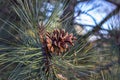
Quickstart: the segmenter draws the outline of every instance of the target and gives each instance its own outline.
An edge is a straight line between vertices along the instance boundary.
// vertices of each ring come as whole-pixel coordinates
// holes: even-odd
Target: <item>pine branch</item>
[[[119,63],[117,61],[113,61],[105,65],[102,65],[98,67],[94,70],[93,71],[98,73],[102,71],[103,70],[110,70],[108,69],[112,67],[116,65],[115,64]]]
[[[86,37],[90,36],[90,35],[95,33],[99,31],[100,30],[102,25],[113,16],[117,14],[120,10],[120,7],[118,7],[110,13],[97,25],[93,28],[93,30],[88,32],[84,37]]]
[[[99,73],[104,70],[108,70],[110,73],[110,70],[109,69],[114,66],[118,63],[117,61],[113,61],[105,65],[102,65],[94,69],[92,72]],[[91,72],[85,72],[85,74],[81,73],[78,74],[80,75],[76,74],[76,76],[80,78],[85,77],[89,77],[90,74],[91,76]]]

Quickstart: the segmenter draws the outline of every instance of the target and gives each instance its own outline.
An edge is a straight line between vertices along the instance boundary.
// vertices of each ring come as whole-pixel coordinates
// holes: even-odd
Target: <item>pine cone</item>
[[[75,38],[72,33],[70,34],[69,35],[67,31],[66,33],[64,29],[56,29],[51,33],[47,32],[44,36],[46,37],[44,39],[43,36],[40,35],[40,38],[43,43],[46,47],[48,52],[58,54],[59,55],[61,53],[66,51],[69,47],[71,44],[73,46],[74,44],[74,40],[76,40],[76,36]]]

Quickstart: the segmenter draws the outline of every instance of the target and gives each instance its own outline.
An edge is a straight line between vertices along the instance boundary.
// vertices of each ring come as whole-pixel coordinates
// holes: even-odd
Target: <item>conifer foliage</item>
[[[90,42],[89,39],[90,36],[95,34],[102,30],[101,26],[105,22],[113,15],[115,15],[119,12],[120,8],[118,6],[115,10],[113,14],[112,12],[99,24],[94,26],[92,30],[88,32],[84,35],[79,35],[75,32],[74,27],[74,11],[69,12],[71,13],[63,12],[67,9],[68,11],[70,6],[73,11],[74,10],[73,6],[71,7],[71,2],[74,2],[73,0],[69,1],[70,0],[9,0],[8,2],[10,10],[10,15],[6,20],[2,17],[0,17],[0,32],[1,34],[1,30],[4,35],[0,36],[0,80],[119,80],[120,68],[118,64],[118,60],[120,60],[118,56],[119,54],[119,50],[118,45],[114,44],[114,39],[113,35],[116,35],[115,38],[117,37],[118,33],[115,34],[111,33],[115,30],[112,30],[108,31],[110,36],[106,37],[100,35],[102,34],[98,34],[101,38],[93,42]],[[88,0],[75,0],[75,1],[74,5],[78,3],[77,2],[81,3]],[[82,12],[86,14],[88,12]],[[7,39],[3,36],[7,36]],[[1,4],[2,0],[0,2]]]

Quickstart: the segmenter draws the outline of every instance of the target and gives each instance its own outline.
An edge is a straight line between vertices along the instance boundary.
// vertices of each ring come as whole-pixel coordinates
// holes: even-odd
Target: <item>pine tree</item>
[[[0,36],[0,79],[3,80],[119,80],[119,76],[120,72],[119,67],[118,61],[119,63],[119,56],[118,58],[119,50],[118,45],[116,45],[119,40],[115,42],[117,43],[111,44],[116,40],[116,36],[120,35],[119,34],[119,30],[113,30],[115,29],[109,30],[109,32],[108,37],[101,36],[100,32],[98,35],[102,37],[94,42],[89,42],[88,39],[90,35],[97,34],[102,28],[101,26],[109,19],[113,16],[117,14],[119,12],[120,8],[119,6],[112,12],[105,17],[103,21],[100,22],[100,24],[96,25],[93,29],[84,35],[80,37],[73,29],[74,24],[70,25],[73,21],[74,16],[73,15],[75,3],[80,2],[76,0],[74,5],[72,4],[72,0],[70,2],[67,0],[10,0],[9,3],[11,10],[15,13],[14,14],[11,19],[5,20],[1,16],[0,21],[6,25],[9,29],[5,28],[4,30],[8,33],[8,36],[13,36],[9,38],[4,38]],[[72,6],[72,13],[68,16],[66,16],[68,12],[65,12],[66,8],[68,11],[70,9],[68,8]],[[72,16],[72,18],[68,17]],[[16,16],[16,18],[13,17]],[[85,1],[87,0],[82,0]]]

